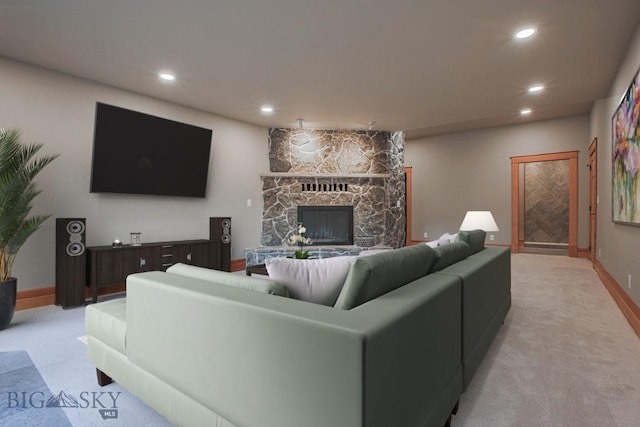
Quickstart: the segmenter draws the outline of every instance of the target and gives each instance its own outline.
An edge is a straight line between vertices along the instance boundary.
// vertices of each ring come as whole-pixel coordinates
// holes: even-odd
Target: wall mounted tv
[[[208,175],[212,130],[170,120],[102,103],[97,103],[96,112],[90,192],[95,193],[118,193],[197,197],[205,198]]]

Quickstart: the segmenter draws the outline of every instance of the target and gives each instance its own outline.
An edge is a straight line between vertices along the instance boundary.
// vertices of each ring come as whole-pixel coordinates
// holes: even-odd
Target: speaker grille
[[[72,257],[83,255],[85,250],[85,245],[81,242],[72,242],[68,244],[66,248],[66,253],[70,256],[74,256]]]
[[[83,222],[75,220],[73,220],[67,223],[67,232],[70,234],[80,234],[84,232],[85,230],[85,226]]]

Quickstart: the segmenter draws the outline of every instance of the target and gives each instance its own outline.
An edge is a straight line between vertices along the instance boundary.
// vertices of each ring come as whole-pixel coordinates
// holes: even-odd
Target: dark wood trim
[[[589,252],[588,256],[592,263],[595,263],[596,258],[597,224],[597,217],[598,213],[597,204],[598,195],[597,184],[598,176],[597,171],[598,167],[597,148],[598,142],[597,138],[593,138],[588,150],[589,152]]]
[[[578,248],[577,257],[582,258],[589,259],[590,257],[590,253],[588,248]]]
[[[533,155],[517,156],[511,157],[511,243],[512,253],[518,253],[521,246],[519,243],[519,212],[520,208],[519,203],[520,188],[519,165],[522,163],[527,163],[544,161],[569,160],[569,187],[569,256],[574,257],[578,256],[578,161],[579,151],[569,151],[567,152],[549,153]]]
[[[406,230],[406,245],[409,246],[413,244],[412,233],[412,166],[408,166],[404,168],[405,176],[405,188],[406,206],[405,210]]]
[[[545,153],[541,154],[531,155],[514,156],[510,157],[512,165],[513,164],[547,161],[564,160],[571,158],[577,158],[579,151],[570,151],[551,153]]]
[[[569,257],[578,257],[578,152],[574,152],[569,159],[569,166],[570,170],[569,175],[569,188],[570,186],[569,195]]]
[[[594,269],[620,309],[635,332],[640,339],[640,309],[623,289],[598,260],[596,259],[594,263]]]
[[[236,260],[231,260],[230,268],[232,273],[233,272],[240,271],[244,271],[246,267],[246,259],[234,259]]]
[[[55,286],[47,287],[17,291],[16,296],[16,311],[51,305],[55,304]]]
[[[520,220],[519,215],[519,163],[513,161],[512,158],[511,169],[511,251],[513,254],[518,253],[521,246],[519,238],[519,224]]]
[[[51,286],[49,287],[45,287],[18,291],[16,297],[16,309],[17,311],[41,307],[55,304],[55,286]],[[104,286],[100,288],[99,295],[104,295],[122,292],[126,290],[125,283]],[[91,298],[91,290],[88,286],[85,290],[85,299]]]

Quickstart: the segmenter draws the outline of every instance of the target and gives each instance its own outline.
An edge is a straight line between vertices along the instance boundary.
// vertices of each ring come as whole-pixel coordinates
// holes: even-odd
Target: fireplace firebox
[[[305,235],[313,240],[312,245],[353,245],[354,241],[353,232],[353,206],[297,206],[297,218],[298,222],[303,224],[307,231]]]

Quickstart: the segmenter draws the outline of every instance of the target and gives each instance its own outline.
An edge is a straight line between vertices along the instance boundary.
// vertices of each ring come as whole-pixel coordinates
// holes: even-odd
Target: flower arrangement
[[[297,259],[307,259],[309,256],[309,251],[302,250],[305,245],[309,245],[314,242],[310,238],[304,237],[306,230],[302,223],[299,223],[297,227],[297,232],[289,236],[287,240],[287,243],[292,246],[298,246],[299,249],[295,251],[294,258]]]

